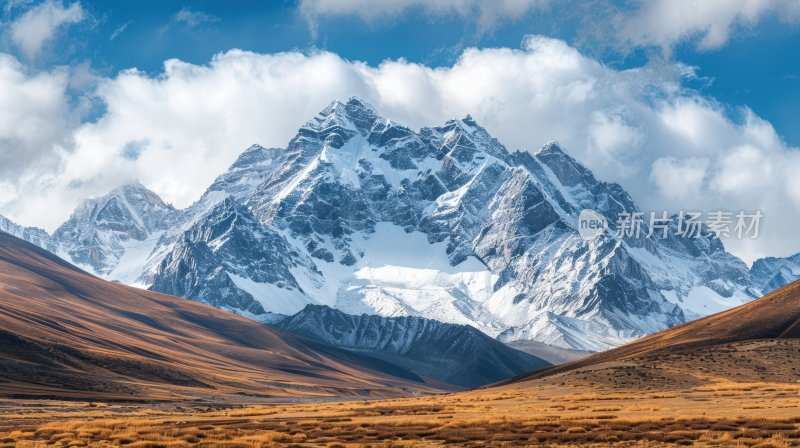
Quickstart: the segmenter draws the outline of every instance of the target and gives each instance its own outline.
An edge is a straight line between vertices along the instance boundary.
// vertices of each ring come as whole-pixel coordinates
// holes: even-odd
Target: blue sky
[[[796,0],[594,0],[589,2],[544,0],[357,0],[112,2],[87,0],[5,0],[0,25],[0,137],[0,213],[24,224],[53,229],[87,196],[100,195],[122,183],[138,180],[178,207],[188,206],[250,143],[283,147],[300,125],[333,99],[358,94],[389,117],[415,127],[440,124],[449,117],[471,114],[511,150],[535,150],[549,140],[556,140],[603,179],[621,183],[646,210],[764,209],[765,237],[755,242],[731,242],[729,247],[747,260],[766,255],[787,255],[800,250],[793,223],[800,218],[800,152],[800,129],[796,120],[800,98],[800,1]]]
[[[362,61],[375,65],[386,59],[403,59],[432,66],[452,65],[466,46],[518,48],[525,35],[538,34],[563,39],[613,67],[628,68],[643,64],[655,55],[652,48],[616,49],[611,43],[597,44],[603,38],[584,14],[596,14],[599,22],[605,9],[612,7],[624,10],[626,3],[585,2],[578,9],[575,2],[556,2],[543,9],[533,8],[525,14],[503,20],[484,31],[461,15],[445,14],[432,15],[417,7],[411,7],[401,16],[378,17],[371,21],[348,15],[317,18],[312,26],[297,1],[233,2],[171,0],[148,3],[146,8],[135,2],[88,1],[81,3],[90,19],[67,30],[41,65],[77,64],[88,61],[96,70],[106,74],[133,67],[152,73],[161,72],[164,60],[174,58],[198,64],[206,63],[215,54],[234,48],[266,53],[298,50],[302,51],[329,50],[347,59]],[[690,85],[731,106],[745,105],[773,124],[792,146],[800,146],[800,127],[796,122],[797,105],[800,100],[800,33],[797,26],[784,24],[775,16],[769,16],[754,26],[743,26],[724,46],[711,50],[698,50],[693,35],[676,43],[673,58],[697,68],[698,80]],[[6,21],[26,11],[24,4],[6,13]],[[188,13],[183,21],[179,18],[182,11]]]

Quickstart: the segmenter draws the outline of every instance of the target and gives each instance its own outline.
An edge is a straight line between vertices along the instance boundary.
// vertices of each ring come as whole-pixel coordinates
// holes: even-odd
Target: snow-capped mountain
[[[309,305],[298,313],[277,323],[278,328],[297,334],[322,341],[331,345],[371,355],[400,366],[421,376],[463,387],[476,387],[499,381],[550,365],[544,360],[509,347],[468,326],[449,324],[417,317],[385,317],[373,315],[349,315],[326,306]]]
[[[170,205],[165,203],[154,193],[137,182],[117,189],[102,197],[85,200],[75,211],[65,223],[54,232],[53,239],[59,246],[60,253],[77,265],[101,277],[126,283],[133,283],[142,274],[142,267],[150,255],[164,230],[172,227],[177,211]]]
[[[351,314],[410,315],[473,326],[501,340],[532,339],[567,348],[600,350],[750,299],[747,266],[726,252],[718,239],[620,240],[607,236],[585,243],[576,232],[576,215],[586,207],[602,213],[613,223],[618,212],[639,210],[619,185],[601,182],[553,142],[536,153],[511,153],[469,117],[417,132],[386,119],[365,103],[353,98],[346,103],[335,102],[301,128],[285,150],[250,148],[180,220],[202,226],[209,209],[229,195],[252,215],[230,223],[249,234],[255,223],[271,228],[269,242],[280,250],[257,251],[270,267],[284,266],[272,281],[251,265],[252,251],[226,251],[226,262],[216,267],[201,250],[188,250],[186,237],[163,242],[164,256],[153,269],[154,289],[208,301],[222,282],[252,296],[266,312],[292,314],[308,303],[325,304]],[[234,294],[216,294],[229,307],[251,313]],[[184,270],[168,269],[163,260],[174,266],[190,266],[199,273],[215,271],[215,276],[187,276]],[[174,287],[176,277],[193,279],[191,285]],[[219,243],[210,249],[228,247]]]
[[[57,248],[56,244],[45,230],[34,227],[24,227],[13,222],[0,214],[0,231],[8,233],[18,238],[25,240],[53,253],[57,252]]]
[[[753,285],[763,294],[767,294],[787,284],[800,280],[800,253],[785,258],[769,257],[757,260],[754,262],[750,271]]]
[[[311,259],[290,246],[282,236],[268,226],[264,226],[253,217],[250,212],[229,195],[203,215],[186,231],[179,238],[157,268],[152,289],[198,300],[218,307],[237,311],[255,319],[270,322],[275,313],[290,314],[306,305],[305,301],[297,302],[297,294],[286,294],[287,290],[304,293],[295,276],[299,271],[305,278],[318,274]],[[269,313],[255,297],[269,297]]]
[[[384,118],[370,106],[355,98],[344,103],[335,101],[302,127],[285,149],[252,146],[191,206],[178,212],[139,185],[119,189],[105,197],[85,202],[55,234],[63,253],[102,276],[198,300],[263,321],[297,313],[308,304],[327,305],[352,315],[415,316],[471,326],[503,341],[532,340],[570,349],[602,350],[682,322],[746,302],[759,294],[745,263],[725,251],[721,242],[714,237],[657,239],[613,238],[618,213],[640,211],[632,199],[619,185],[601,181],[553,142],[535,152],[510,152],[470,117],[417,131]],[[578,214],[587,208],[606,216],[613,231],[585,242],[576,230]]]

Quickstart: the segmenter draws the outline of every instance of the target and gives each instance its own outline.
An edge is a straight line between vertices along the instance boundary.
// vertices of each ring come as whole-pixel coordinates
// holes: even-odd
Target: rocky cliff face
[[[83,203],[53,237],[59,253],[101,276],[199,300],[266,322],[296,313],[309,304],[326,305],[353,315],[412,316],[471,326],[502,341],[533,340],[570,349],[602,350],[685,321],[738,305],[791,277],[787,270],[766,262],[753,279],[745,263],[728,253],[716,237],[686,238],[676,236],[674,219],[669,238],[621,238],[614,235],[618,213],[641,211],[620,185],[601,181],[554,142],[534,152],[511,153],[470,117],[415,131],[387,119],[356,98],[331,104],[301,128],[285,148],[250,147],[191,207],[177,211],[138,184]],[[583,209],[592,209],[609,221],[609,232],[584,242],[577,229],[577,217]]]
[[[760,259],[754,262],[751,269],[751,276],[753,285],[763,294],[771,292],[787,284],[791,283],[800,279],[800,254],[796,254],[785,258],[771,257]]]
[[[373,315],[353,316],[325,306],[309,305],[298,313],[276,324],[278,328],[338,347],[356,351],[387,360],[421,376],[462,387],[476,387],[499,381],[550,365],[544,360],[513,349],[468,326],[449,324],[417,317],[385,317]]]
[[[316,274],[313,262],[287,243],[285,239],[273,229],[258,222],[248,210],[231,197],[226,197],[200,218],[182,235],[163,259],[157,269],[152,289],[198,300],[218,307],[240,312],[262,321],[271,321],[275,312],[288,314],[305,305],[304,301],[296,304],[288,290],[304,294],[293,272],[301,272],[307,276]],[[261,304],[265,297],[269,297],[269,301]],[[283,303],[284,295],[289,297]],[[270,309],[267,313],[264,304]]]
[[[56,244],[48,233],[42,229],[34,227],[27,227],[21,226],[13,222],[0,214],[0,231],[4,232],[21,239],[25,240],[53,253],[57,252],[58,249]]]
[[[58,245],[60,251],[76,264],[104,277],[129,283],[134,281],[141,273],[141,265],[147,258],[164,230],[172,226],[177,212],[172,206],[164,202],[154,193],[137,183],[115,189],[105,196],[86,200],[79,206],[69,219],[54,232],[53,239]]]
[[[408,315],[473,326],[503,340],[532,339],[568,348],[600,350],[751,298],[747,267],[712,237],[697,239],[620,239],[607,235],[585,243],[579,236],[575,224],[580,210],[590,208],[604,215],[613,224],[618,213],[640,211],[621,186],[600,181],[553,142],[534,153],[511,153],[469,117],[417,132],[380,116],[373,108],[354,98],[346,103],[334,102],[299,130],[285,150],[250,148],[214,185],[195,206],[182,213],[184,222],[203,222],[205,209],[229,196],[251,214],[254,228],[260,225],[274,233],[268,244],[280,250],[258,252],[278,277],[266,278],[259,268],[251,267],[252,250],[230,250],[222,268],[237,290],[251,294],[266,312],[292,314],[307,304],[325,304],[353,314]],[[232,302],[228,306],[251,313],[260,309],[244,309],[238,294],[214,292],[222,279],[165,269],[163,263],[154,272],[154,289],[206,300],[213,295]],[[212,265],[203,266],[187,247],[190,240],[179,236],[163,241],[164,260],[210,273]],[[191,286],[177,288],[174,278],[193,278]]]

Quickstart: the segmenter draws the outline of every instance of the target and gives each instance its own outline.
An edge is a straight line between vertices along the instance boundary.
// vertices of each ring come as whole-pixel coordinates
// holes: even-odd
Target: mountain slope
[[[471,327],[448,324],[416,317],[401,317],[389,318],[373,315],[353,316],[325,306],[309,305],[300,312],[277,323],[277,327],[286,331],[322,341],[334,346],[354,350],[388,360],[420,375],[464,387],[474,387],[498,381],[549,365],[546,361],[508,347]]]
[[[715,347],[757,341],[781,339],[793,340],[800,339],[800,282],[795,282],[745,305],[660,332],[618,348],[594,355],[574,362],[548,368],[520,377],[514,381],[525,381],[578,370],[593,366],[616,363],[643,358],[654,359],[662,359],[676,353],[692,353],[707,349],[713,351]]]
[[[765,294],[773,291],[785,285],[800,279],[800,254],[796,254],[792,256],[784,258],[770,257],[756,260],[753,264],[750,273],[754,285]]]
[[[600,350],[748,301],[757,295],[750,286],[746,264],[726,252],[720,241],[710,235],[695,239],[617,238],[607,235],[585,243],[579,236],[575,224],[581,209],[591,208],[606,216],[614,231],[618,213],[640,211],[621,186],[600,181],[553,142],[535,154],[510,152],[469,117],[417,132],[384,118],[370,106],[355,98],[343,103],[335,101],[302,127],[283,151],[250,147],[196,204],[180,214],[181,232],[196,232],[192,226],[207,227],[208,211],[229,195],[272,234],[270,246],[287,248],[285,257],[267,247],[230,254],[215,278],[200,273],[215,269],[199,255],[208,241],[194,241],[195,251],[180,234],[161,239],[143,278],[151,278],[153,289],[208,302],[208,296],[231,297],[230,303],[214,303],[250,315],[238,294],[220,294],[219,279],[231,278],[237,290],[250,295],[268,313],[294,314],[308,304],[325,304],[350,314],[376,314],[384,316],[415,316],[471,326],[504,341],[533,340],[569,349]],[[270,264],[281,275],[268,280],[253,262]],[[171,265],[194,266],[198,276],[163,268],[165,258]],[[183,277],[196,279],[191,285],[175,286]],[[227,279],[220,291],[230,291]]]
[[[54,253],[58,250],[56,244],[45,230],[33,227],[23,227],[13,222],[0,214],[0,232],[4,232],[34,244],[44,249]]]
[[[281,301],[290,289],[302,291],[292,271],[303,269],[314,271],[314,264],[308,259],[291,262],[300,258],[296,250],[290,247],[284,238],[268,227],[262,225],[242,206],[233,197],[227,196],[184,233],[156,270],[152,289],[194,299],[220,308],[234,310],[264,322],[272,321],[277,313],[291,314],[298,305],[291,297]],[[267,291],[249,292],[257,285],[270,287]],[[262,303],[257,299],[264,300],[265,295],[269,298],[269,302]],[[271,313],[265,312],[264,305],[270,307]]]
[[[334,102],[301,127],[285,148],[250,147],[191,207],[177,211],[137,184],[84,204],[56,234],[61,254],[104,278],[196,300],[264,322],[298,312],[307,304],[327,305],[353,315],[414,316],[474,327],[504,342],[530,340],[566,349],[586,351],[604,350],[687,321],[745,303],[762,294],[762,281],[752,279],[745,263],[727,252],[716,237],[683,238],[675,235],[677,220],[673,218],[669,239],[614,237],[619,213],[642,212],[620,185],[601,181],[553,141],[536,152],[510,152],[469,116],[417,131],[389,120],[358,98]],[[587,242],[580,238],[576,219],[583,209],[593,209],[610,222],[610,232]],[[777,275],[774,285],[788,278]]]
[[[658,349],[663,341],[641,356],[614,360],[536,379],[448,394],[409,399],[342,403],[309,403],[291,406],[255,405],[234,411],[182,408],[174,412],[146,408],[126,414],[133,418],[104,420],[109,411],[91,411],[89,418],[77,412],[54,413],[51,409],[13,408],[4,412],[11,417],[6,425],[0,424],[0,438],[33,445],[60,442],[71,435],[72,445],[113,444],[132,433],[140,434],[140,444],[179,445],[198,434],[205,436],[201,443],[223,445],[231,443],[231,432],[244,443],[270,438],[270,446],[297,446],[299,438],[305,446],[324,446],[334,439],[355,446],[382,446],[388,443],[418,446],[676,447],[796,447],[800,430],[797,359],[800,355],[800,340],[796,332],[786,332],[798,320],[798,287],[793,287],[794,300],[768,302],[765,310],[753,310],[708,324],[711,345],[685,344],[695,338],[691,333],[676,336],[677,345],[666,351]],[[791,315],[785,320],[768,308],[774,306]],[[722,331],[723,340],[713,338],[716,331]],[[766,326],[765,333],[748,333]],[[743,329],[748,332],[737,338],[736,332]],[[285,436],[290,430],[298,433],[292,437]],[[752,339],[766,336],[780,339]],[[740,327],[736,319],[745,319]]]
[[[396,396],[430,388],[411,373],[382,361],[347,352],[313,341],[285,334],[248,320],[192,301],[128,287],[97,279],[31,244],[0,231],[0,394],[18,396],[48,396],[87,399],[191,399],[214,397],[222,399],[240,394],[253,394],[266,397],[329,396]]]
[[[54,232],[53,239],[59,246],[59,251],[74,263],[110,280],[116,280],[126,283],[133,283],[141,273],[141,267],[147,259],[163,231],[173,225],[177,211],[170,205],[163,202],[157,195],[140,184],[136,183],[117,188],[103,197],[84,200],[65,223]]]

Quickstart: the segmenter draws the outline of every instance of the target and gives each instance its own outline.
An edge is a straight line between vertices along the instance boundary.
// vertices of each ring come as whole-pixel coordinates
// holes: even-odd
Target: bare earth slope
[[[787,339],[791,340],[800,338],[800,282],[795,282],[762,298],[736,308],[672,328],[655,334],[618,348],[604,352],[573,362],[539,370],[508,381],[513,382],[525,381],[610,362],[617,362],[639,358],[663,358],[675,353],[695,353],[710,351],[713,347],[762,340]]]
[[[382,361],[348,353],[310,340],[288,335],[249,320],[192,301],[103,281],[85,273],[34,245],[0,232],[0,397],[47,397],[91,400],[214,399],[246,395],[261,398],[367,396],[391,397],[433,388],[412,374]]]
[[[209,406],[188,405],[154,406],[102,405],[91,409],[76,403],[0,399],[0,447],[53,445],[114,446],[136,442],[142,446],[256,447],[279,446],[467,446],[661,447],[671,446],[787,448],[797,446],[800,439],[800,375],[796,361],[800,356],[800,340],[797,331],[800,285],[795,284],[743,307],[661,333],[615,350],[562,366],[545,369],[507,384],[452,394],[390,400],[285,405]]]

